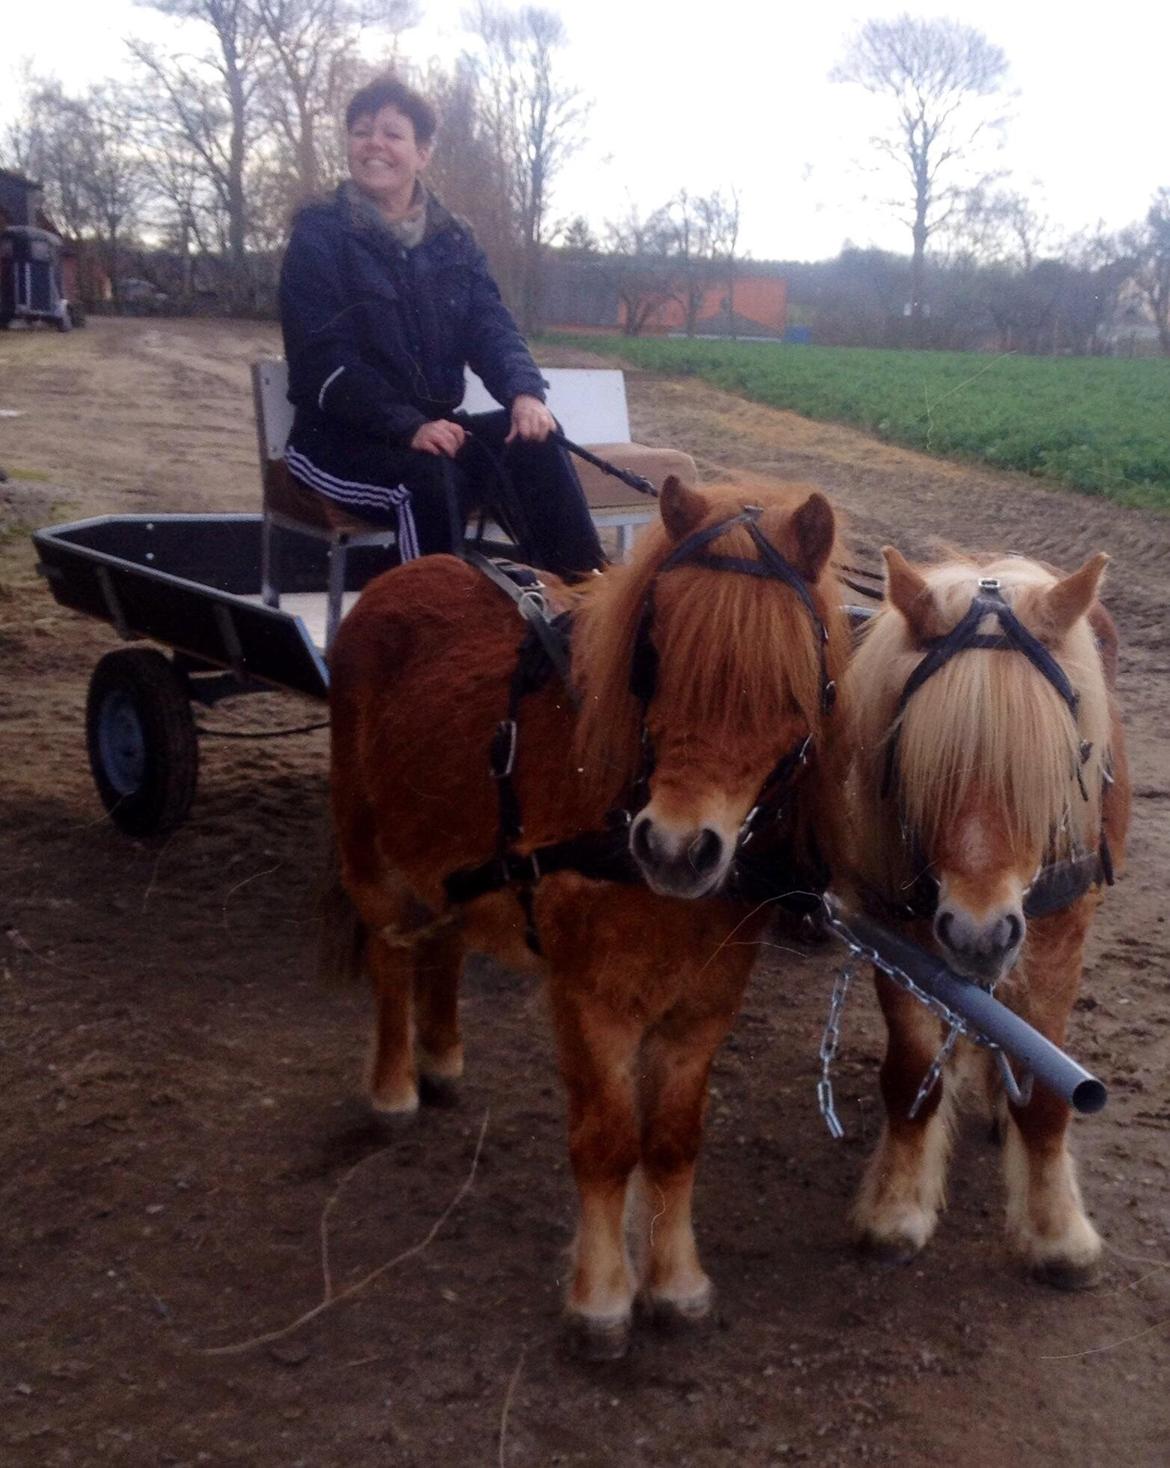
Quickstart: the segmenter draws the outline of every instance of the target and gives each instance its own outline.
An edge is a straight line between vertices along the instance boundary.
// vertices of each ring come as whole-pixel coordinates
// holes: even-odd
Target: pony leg
[[[693,1232],[692,1201],[696,1163],[701,1142],[709,1072],[714,1052],[726,1033],[729,1021],[721,1019],[669,1034],[658,1032],[646,1040],[641,1056],[642,1151],[640,1242],[645,1254],[642,1294],[657,1322],[667,1325],[696,1323],[710,1313],[714,1291],[710,1280],[701,1267]]]
[[[1102,1249],[1101,1239],[1086,1215],[1067,1141],[1069,1106],[1038,1085],[1026,1107],[1009,1106],[1004,1149],[1004,1168],[1007,1196],[1007,1227],[1010,1244],[1038,1279],[1062,1288],[1083,1288],[1093,1281]],[[1073,914],[1062,914],[1047,920],[1049,931],[1036,923],[1029,938],[1026,1018],[1052,1042],[1062,1047],[1080,973],[1080,942],[1089,922],[1087,913],[1079,926],[1070,922]]]
[[[635,1285],[623,1227],[628,1182],[640,1156],[633,1081],[641,1027],[617,1016],[601,1002],[562,995],[553,984],[552,997],[561,1068],[568,1092],[569,1152],[579,1197],[579,1222],[573,1249],[572,1278],[566,1303],[567,1321],[584,1354],[593,1359],[612,1359],[623,1355],[628,1345]]]
[[[413,943],[407,939],[389,939],[380,932],[370,934],[367,941],[366,961],[375,993],[376,1022],[369,1076],[369,1092],[372,1109],[377,1113],[395,1116],[411,1115],[418,1110],[419,1100],[414,1063],[412,997],[415,957]]]
[[[876,987],[888,1028],[887,1051],[880,1075],[886,1118],[879,1144],[867,1167],[850,1217],[858,1246],[889,1262],[904,1263],[918,1254],[932,1236],[945,1198],[946,1167],[950,1152],[954,1081],[945,1073],[914,1119],[908,1116],[920,1086],[941,1043],[940,1024],[918,1001],[879,974]]]
[[[464,954],[464,942],[458,919],[452,916],[440,919],[419,938],[416,948],[413,985],[418,1067],[423,1099],[439,1104],[453,1104],[456,1099],[455,1082],[462,1076],[464,1063],[458,1016],[458,991]]]

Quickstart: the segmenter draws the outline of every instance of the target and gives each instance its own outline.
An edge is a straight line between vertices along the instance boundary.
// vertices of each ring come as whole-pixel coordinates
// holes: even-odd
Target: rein
[[[631,657],[630,691],[642,706],[641,763],[625,804],[608,812],[603,830],[584,833],[522,853],[514,849],[524,834],[519,803],[512,781],[518,743],[518,710],[523,697],[545,686],[555,672],[575,702],[569,675],[569,614],[550,618],[541,581],[528,568],[496,564],[472,550],[461,557],[506,592],[528,625],[511,682],[507,717],[498,723],[491,742],[490,767],[497,786],[500,817],[495,855],[487,862],[449,874],[444,885],[449,901],[460,904],[510,885],[516,888],[526,915],[528,944],[540,953],[532,912],[533,887],[544,876],[568,869],[592,879],[641,884],[645,879],[629,851],[629,828],[647,801],[656,757],[645,719],[658,683],[658,657],[652,641],[654,583],[647,590]],[[795,592],[812,620],[818,640],[822,710],[827,714],[835,704],[836,686],[827,669],[828,632],[802,577],[757,529],[761,507],[747,506],[738,514],[693,533],[677,545],[654,576],[688,564],[782,581]],[[726,895],[759,901],[767,897],[790,898],[800,911],[819,905],[829,874],[817,856],[808,882],[816,892],[777,892],[778,881],[764,865],[745,858],[745,850],[764,829],[780,823],[787,790],[813,756],[813,735],[807,734],[778,758],[740,828]],[[737,524],[745,524],[760,553],[760,560],[706,554],[703,547]]]
[[[902,716],[912,696],[955,655],[969,649],[1017,651],[1025,656],[1058,693],[1076,723],[1080,697],[1050,651],[1020,622],[1004,598],[999,580],[981,577],[977,593],[963,617],[949,633],[926,641],[927,653],[906,680],[894,713],[894,728],[887,744],[881,791],[884,800],[893,793]],[[1103,830],[1097,850],[1068,857],[1041,867],[1024,893],[1023,908],[1025,918],[1038,918],[1066,909],[1097,886],[1114,884],[1113,861]],[[938,908],[939,884],[921,862],[922,869],[911,885],[905,900],[892,900],[869,886],[864,888],[866,907],[890,917],[930,919]],[[1076,774],[1082,797],[1088,799],[1082,771],[1091,753],[1091,744],[1081,741]],[[1000,633],[980,633],[978,628],[989,614],[998,619]]]

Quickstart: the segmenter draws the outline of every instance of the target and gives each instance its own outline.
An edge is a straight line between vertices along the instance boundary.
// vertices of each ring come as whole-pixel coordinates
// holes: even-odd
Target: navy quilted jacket
[[[465,365],[470,365],[496,399],[507,406],[521,393],[545,398],[542,377],[489,272],[486,259],[468,227],[429,196],[423,241],[408,251],[347,198],[344,184],[332,202],[305,207],[297,216],[281,272],[280,303],[291,400],[297,410],[290,442],[311,438],[319,448],[330,443],[341,457],[355,434],[404,448],[422,422],[449,415],[463,399]]]

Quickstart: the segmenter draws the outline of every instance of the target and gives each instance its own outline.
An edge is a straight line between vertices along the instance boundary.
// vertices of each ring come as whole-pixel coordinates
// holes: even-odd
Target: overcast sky
[[[645,213],[686,185],[694,193],[734,184],[742,195],[743,247],[757,258],[818,258],[836,254],[845,241],[907,250],[909,233],[887,204],[889,190],[863,168],[872,115],[862,93],[826,80],[856,23],[872,16],[894,16],[908,5],[820,0],[803,15],[772,0],[724,0],[696,6],[634,0],[544,0],[562,15],[570,35],[565,70],[593,101],[586,142],[558,180],[552,210],[559,218],[582,212],[598,227],[636,205]],[[1116,229],[1141,217],[1155,188],[1170,184],[1170,7],[1165,0],[1053,5],[1022,0],[956,0],[940,9],[908,7],[917,15],[946,14],[980,28],[1010,59],[1011,118],[997,164],[1065,234],[1103,223]],[[24,57],[74,90],[122,70],[126,34],[166,39],[174,23],[128,0],[56,0],[48,7],[10,0],[0,32],[0,129],[13,117],[17,102],[17,67]],[[420,0],[425,22],[404,38],[404,51],[419,60],[457,55],[465,0]]]

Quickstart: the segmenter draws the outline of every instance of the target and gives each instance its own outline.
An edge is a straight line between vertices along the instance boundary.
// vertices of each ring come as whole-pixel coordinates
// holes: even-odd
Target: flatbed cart
[[[38,567],[59,604],[110,623],[123,639],[149,641],[164,647],[131,646],[104,654],[91,675],[86,706],[86,739],[96,790],[115,825],[130,835],[143,836],[170,829],[186,818],[195,792],[198,770],[198,733],[191,705],[212,706],[224,698],[250,692],[284,690],[325,701],[329,682],[324,654],[329,550],[319,539],[287,530],[282,541],[280,606],[264,605],[261,583],[262,516],[254,514],[103,516],[35,531]],[[345,606],[350,605],[367,581],[397,561],[393,547],[354,545],[345,558]]]

